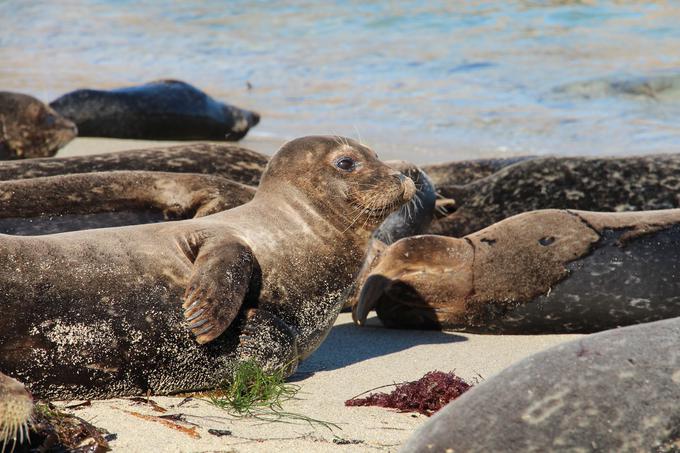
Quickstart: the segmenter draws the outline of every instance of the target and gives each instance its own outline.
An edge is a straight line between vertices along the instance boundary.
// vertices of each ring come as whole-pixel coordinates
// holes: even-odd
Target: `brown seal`
[[[315,350],[331,328],[362,262],[370,235],[389,213],[415,195],[414,182],[379,161],[372,150],[351,140],[334,137],[306,137],[289,142],[270,160],[253,200],[236,208],[193,220],[82,231],[35,237],[0,235],[0,289],[3,313],[0,323],[0,370],[28,384],[32,393],[42,398],[107,397],[153,392],[162,394],[211,388],[229,377],[238,360],[254,360],[265,368],[282,368],[291,373],[299,361]]]
[[[74,123],[60,115],[51,108],[33,97],[24,94],[0,91],[0,160],[45,157],[53,156],[58,150],[73,139],[78,134]]]
[[[82,173],[7,181],[0,181],[0,233],[25,235],[44,234],[85,229],[117,226],[201,217],[236,207],[251,200],[256,188],[213,175],[136,171],[117,171],[113,172]]]
[[[680,264],[677,259],[680,249],[680,209],[624,213],[600,213],[564,210],[535,211],[514,216],[461,239],[429,235],[402,239],[385,250],[366,279],[358,302],[353,311],[356,323],[363,324],[369,311],[374,307],[385,326],[411,328],[442,328],[480,332],[519,333],[586,332],[680,316]]]
[[[65,157],[56,159],[34,159],[22,161],[9,161],[0,163],[0,181],[79,173],[131,170],[207,174],[224,177],[243,184],[257,185],[268,160],[268,156],[234,145],[199,143],[151,148],[90,155]]]
[[[547,157],[527,159],[505,167],[488,176],[463,185],[441,183],[436,185],[439,192],[443,197],[454,200],[446,208],[448,212],[444,217],[434,221],[427,232],[434,234],[461,237],[519,213],[548,208],[614,212],[668,209],[680,207],[678,192],[680,188],[680,154],[660,154],[647,156],[617,157]]]

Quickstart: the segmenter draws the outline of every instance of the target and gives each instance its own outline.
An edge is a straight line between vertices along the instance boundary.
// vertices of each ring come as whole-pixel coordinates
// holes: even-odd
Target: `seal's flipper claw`
[[[381,275],[372,275],[367,278],[361,290],[358,303],[352,307],[352,317],[355,324],[362,326],[364,325],[369,312],[377,306],[378,302],[383,295],[385,290],[391,282],[391,280]]]
[[[251,249],[237,239],[228,237],[218,241],[209,239],[200,246],[193,265],[193,272],[183,298],[183,314],[188,326],[200,344],[208,343],[223,333],[231,324],[236,317],[248,290],[254,259]]]

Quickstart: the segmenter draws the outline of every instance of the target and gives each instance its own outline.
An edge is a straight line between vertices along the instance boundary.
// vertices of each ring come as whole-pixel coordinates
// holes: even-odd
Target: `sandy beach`
[[[199,397],[151,397],[165,412],[150,405],[124,399],[93,401],[91,406],[67,410],[116,436],[110,443],[113,451],[161,451],[194,452],[222,451],[251,452],[397,451],[416,428],[426,420],[426,416],[373,407],[345,407],[344,402],[349,398],[379,386],[418,379],[431,370],[452,371],[470,382],[486,379],[513,363],[529,355],[578,336],[574,335],[502,336],[425,331],[383,329],[376,317],[370,318],[367,327],[357,327],[352,322],[350,314],[342,313],[323,345],[299,367],[299,371],[288,380],[300,386],[296,399],[285,403],[283,410],[336,425],[332,427],[287,419],[277,422],[237,418]],[[140,148],[169,143],[125,140],[78,138],[59,152],[58,156],[78,155]],[[274,141],[250,139],[242,141],[239,145],[270,154],[281,144]],[[171,422],[153,417],[173,415],[181,415],[186,422]],[[229,435],[218,436],[210,433],[210,429],[230,431]],[[58,402],[59,407],[71,406],[79,402]]]

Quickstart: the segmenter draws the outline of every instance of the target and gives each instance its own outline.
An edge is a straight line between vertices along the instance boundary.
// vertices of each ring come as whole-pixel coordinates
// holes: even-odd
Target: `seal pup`
[[[31,96],[12,92],[0,91],[0,160],[20,159],[52,156],[62,147],[72,140],[77,134],[77,129],[75,124],[60,115],[48,106]]]
[[[108,90],[81,89],[65,94],[49,104],[52,108],[77,124],[80,136],[106,137],[157,140],[221,140],[236,141],[244,137],[251,128],[258,124],[260,118],[257,113],[229,105],[215,100],[200,90],[182,81],[170,80],[160,80],[137,86]]]
[[[549,157],[528,159],[508,166],[486,177],[465,185],[437,185],[438,193],[454,202],[446,208],[449,212],[442,218],[435,219],[427,232],[433,234],[461,237],[476,231],[519,213],[548,208],[614,212],[668,209],[680,207],[678,192],[680,188],[680,154],[660,154],[647,156],[601,158],[589,157]]]
[[[41,398],[100,398],[149,393],[164,394],[213,388],[230,376],[237,361],[252,359],[266,369],[281,368],[289,373],[320,344],[332,326],[362,262],[372,232],[390,212],[414,197],[415,183],[381,162],[372,150],[352,140],[335,137],[305,137],[286,143],[269,162],[253,200],[239,207],[197,219],[156,224],[90,230],[33,237],[0,235],[0,288],[3,316],[0,322],[0,370],[28,384],[32,393]]]
[[[524,359],[477,385],[434,415],[415,432],[399,452],[403,453],[438,452],[546,452],[550,451],[657,452],[678,452],[680,440],[680,318],[667,320],[605,331],[559,345]]]
[[[218,176],[194,174],[136,171],[117,171],[72,174],[0,182],[0,233],[25,235],[44,234],[86,229],[108,227],[201,217],[236,207],[253,199],[256,189]]]
[[[239,183],[256,186],[268,161],[268,156],[239,146],[223,144],[193,143],[192,144],[150,148],[81,156],[72,156],[55,159],[35,159],[20,161],[9,161],[0,163],[0,181],[42,177],[79,173],[131,170],[207,174],[224,177]]]
[[[31,424],[33,412],[33,400],[31,395],[26,389],[24,385],[0,372],[0,447],[0,451],[4,452],[9,445],[9,451],[13,451],[17,444],[22,444],[25,440],[29,439],[29,425]]]
[[[565,210],[542,210],[517,215],[460,239],[431,235],[417,236],[400,240],[384,251],[363,285],[359,300],[353,311],[355,322],[362,326],[369,311],[374,308],[385,327],[432,329],[442,328],[485,333],[583,333],[680,316],[680,260],[680,209],[670,210],[620,213],[601,213]]]

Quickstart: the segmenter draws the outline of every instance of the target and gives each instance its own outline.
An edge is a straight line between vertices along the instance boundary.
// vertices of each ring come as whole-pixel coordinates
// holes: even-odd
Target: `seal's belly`
[[[154,241],[139,240],[130,245],[124,229],[110,233],[100,229],[96,235],[79,235],[76,241],[66,235],[44,238],[19,238],[0,235],[0,303],[4,315],[0,319],[0,370],[31,384],[31,391],[39,397],[102,397],[140,393],[148,390],[165,393],[204,386],[214,378],[216,368],[226,366],[227,358],[222,349],[230,343],[228,336],[217,344],[206,347],[199,346],[184,325],[182,318],[182,297],[191,269],[188,261],[160,238]],[[210,367],[210,374],[202,367]]]

